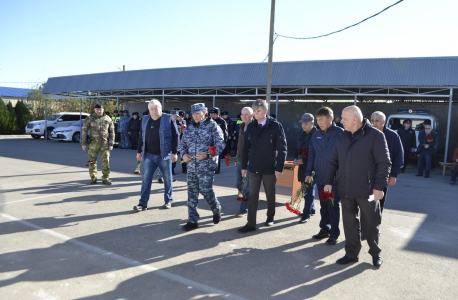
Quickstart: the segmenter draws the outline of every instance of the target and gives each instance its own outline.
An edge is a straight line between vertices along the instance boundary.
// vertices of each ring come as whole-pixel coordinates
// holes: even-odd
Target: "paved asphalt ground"
[[[289,199],[290,188],[277,188],[277,209],[274,227],[264,227],[266,208],[265,196],[262,192],[258,215],[258,231],[241,235],[235,231],[247,221],[243,218],[233,218],[238,208],[234,183],[235,166],[223,167],[220,175],[216,175],[214,189],[222,205],[223,216],[220,224],[213,226],[211,210],[203,200],[200,204],[201,219],[197,230],[186,232],[181,230],[187,219],[186,177],[177,166],[173,209],[167,210],[159,208],[163,203],[163,185],[154,182],[149,210],[135,214],[131,209],[138,202],[142,176],[132,174],[136,164],[135,151],[115,149],[110,156],[112,186],[90,185],[85,156],[79,144],[37,140],[25,136],[13,137],[2,136],[0,142],[0,299],[254,299],[458,299],[458,228],[457,223],[458,201],[458,186],[449,186],[449,176],[443,177],[438,168],[429,179],[415,177],[415,166],[409,166],[406,173],[400,175],[396,187],[390,187],[382,224],[380,241],[384,263],[378,271],[372,265],[367,244],[363,243],[359,263],[342,266],[334,262],[344,255],[345,240],[343,230],[337,245],[331,246],[311,238],[318,230],[319,214],[306,224],[298,224],[298,218],[282,206]]]

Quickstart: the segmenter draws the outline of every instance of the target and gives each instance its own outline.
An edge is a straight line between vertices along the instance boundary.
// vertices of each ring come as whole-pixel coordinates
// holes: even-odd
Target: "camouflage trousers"
[[[209,172],[204,172],[200,173],[190,172],[187,173],[188,195],[188,199],[187,203],[188,207],[188,222],[193,223],[197,223],[200,216],[197,211],[199,193],[203,195],[204,198],[207,202],[212,210],[213,214],[217,214],[221,212],[221,206],[213,190],[214,171]]]
[[[88,155],[89,161],[94,162],[89,165],[89,173],[91,178],[97,178],[97,161],[98,153],[100,152],[102,164],[102,180],[109,179],[110,173],[109,161],[110,153],[108,149],[108,145],[105,143],[91,142],[89,146]]]

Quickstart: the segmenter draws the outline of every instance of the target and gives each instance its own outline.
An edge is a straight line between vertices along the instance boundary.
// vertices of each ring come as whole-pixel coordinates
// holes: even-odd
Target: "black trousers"
[[[380,202],[381,212],[382,214],[383,210],[387,194],[387,188],[384,188],[383,190],[384,194],[383,198],[380,200],[379,200]]]
[[[267,200],[267,217],[274,217],[275,213],[275,204],[276,178],[275,174],[258,174],[249,172],[248,177],[249,176],[249,188],[248,211],[248,225],[254,227],[256,226],[256,221],[261,181],[263,182],[265,192]]]
[[[139,135],[139,131],[131,131],[131,137],[132,149],[137,149],[138,145]]]
[[[411,149],[404,149],[404,164],[402,168],[400,169],[403,171],[405,171],[408,160],[409,154]]]
[[[381,251],[381,249],[378,244],[379,242],[379,227],[381,223],[381,218],[380,201],[376,201],[369,202],[368,199],[346,198],[342,198],[341,202],[342,210],[342,219],[346,242],[345,246],[346,256],[352,259],[358,259],[361,248],[360,228],[363,226],[369,248],[369,252],[373,257],[377,257]]]

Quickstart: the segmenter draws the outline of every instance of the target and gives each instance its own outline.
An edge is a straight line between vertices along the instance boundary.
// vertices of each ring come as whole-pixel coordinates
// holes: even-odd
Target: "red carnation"
[[[427,138],[426,136],[426,141],[428,142],[432,142],[433,141],[433,137],[432,136],[428,136]]]
[[[212,156],[216,156],[216,148],[217,147],[213,146],[209,148],[210,152]]]
[[[185,126],[182,124],[180,124],[180,125],[183,131],[184,129],[185,131]]]
[[[334,198],[335,194],[332,192],[329,193],[329,198]]]
[[[226,154],[224,157],[226,162],[226,165],[229,166],[230,162],[230,154]]]

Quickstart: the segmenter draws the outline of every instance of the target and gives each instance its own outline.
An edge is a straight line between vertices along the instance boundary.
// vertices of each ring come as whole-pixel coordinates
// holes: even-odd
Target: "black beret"
[[[96,108],[102,108],[104,107],[100,104],[97,104],[93,107]]]

